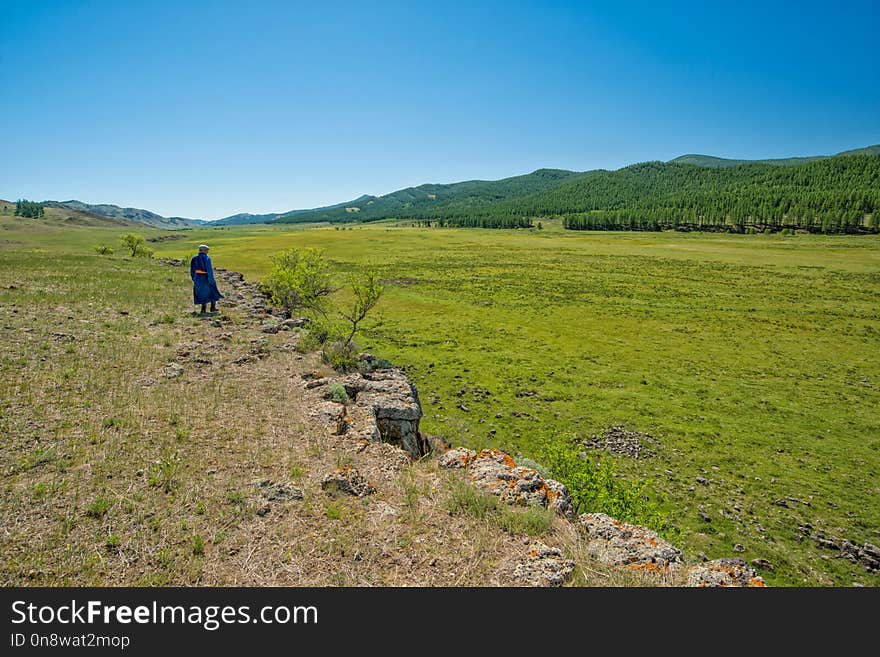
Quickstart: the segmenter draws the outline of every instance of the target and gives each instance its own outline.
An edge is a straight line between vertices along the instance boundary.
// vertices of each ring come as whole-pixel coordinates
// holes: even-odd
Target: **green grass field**
[[[381,265],[389,282],[375,323],[361,339],[361,347],[403,366],[419,387],[425,415],[423,430],[472,447],[496,446],[532,457],[541,441],[583,439],[619,423],[656,437],[656,457],[639,460],[590,451],[588,458],[612,458],[619,476],[650,483],[650,489],[663,498],[679,543],[693,554],[768,559],[775,568],[761,573],[776,585],[878,585],[880,578],[820,547],[799,528],[859,543],[880,541],[880,350],[880,237],[567,233],[552,225],[543,231],[440,230],[377,225],[341,230],[324,227],[251,227],[186,231],[180,240],[151,244],[159,256],[191,256],[197,243],[208,242],[215,267],[237,270],[254,280],[267,272],[271,253],[293,246],[321,247],[340,275],[366,265]],[[15,227],[0,232],[5,249],[87,253],[98,243],[115,241],[120,231],[82,228],[48,231]],[[180,290],[181,312],[189,312],[189,289]]]

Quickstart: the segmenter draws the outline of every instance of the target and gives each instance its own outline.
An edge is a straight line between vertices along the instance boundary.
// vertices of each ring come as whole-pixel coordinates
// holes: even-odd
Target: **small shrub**
[[[227,501],[231,504],[242,506],[246,505],[246,495],[240,491],[232,490],[227,493]]]
[[[110,246],[106,245],[99,245],[94,247],[95,252],[99,255],[113,255],[114,251]]]
[[[104,498],[96,498],[87,508],[86,513],[89,517],[100,518],[106,514],[111,505],[110,501]]]
[[[535,446],[539,451],[541,461],[546,464],[553,478],[565,484],[571,497],[574,509],[578,513],[590,513],[601,512],[623,521],[646,526],[662,533],[668,531],[668,522],[659,502],[652,500],[647,494],[647,483],[639,485],[617,479],[610,461],[604,460],[600,463],[578,457],[579,450],[573,440],[564,436],[551,439],[537,439]]]
[[[445,503],[446,511],[452,515],[468,515],[480,519],[486,519],[497,511],[499,501],[495,497],[484,493],[474,487],[456,479],[453,483],[450,494]]]
[[[525,534],[531,536],[538,536],[546,534],[551,527],[555,514],[554,510],[541,507],[530,507],[523,509],[509,507],[501,509],[498,519],[499,526],[510,534]]]
[[[322,350],[322,361],[338,372],[349,372],[358,368],[358,360],[353,343],[342,340],[333,340],[335,341],[324,343]]]
[[[342,517],[342,512],[340,507],[334,504],[329,504],[325,509],[325,513],[327,517],[332,520],[338,520]]]
[[[198,535],[194,535],[192,539],[192,553],[197,556],[201,556],[204,555],[205,547],[205,543],[202,537]]]
[[[518,466],[535,470],[545,479],[552,478],[550,472],[546,467],[531,459],[518,454],[515,460]]]
[[[150,468],[148,479],[148,484],[152,487],[161,488],[165,493],[169,493],[176,489],[179,484],[177,476],[182,466],[181,459],[177,453],[167,453],[164,457],[155,462]]]
[[[102,427],[105,429],[109,429],[114,428],[118,429],[123,427],[125,423],[121,418],[114,416],[110,416],[102,419]]]
[[[110,534],[105,541],[105,545],[108,550],[114,551],[120,547],[121,543],[121,539],[118,535],[114,534]]]
[[[340,382],[334,382],[329,386],[328,393],[328,398],[335,402],[345,404],[349,402],[349,398],[345,388]]]
[[[305,474],[305,470],[301,467],[297,466],[293,466],[290,470],[290,478],[294,480],[298,480],[303,478]]]

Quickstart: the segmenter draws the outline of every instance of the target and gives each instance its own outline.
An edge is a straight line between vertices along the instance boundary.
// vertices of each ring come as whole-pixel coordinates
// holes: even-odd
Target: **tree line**
[[[766,164],[753,164],[721,169],[679,164],[647,163],[616,172],[605,172],[572,185],[563,185],[543,197],[525,200],[522,211],[562,217],[564,228],[576,230],[687,230],[739,232],[797,230],[825,233],[880,232],[880,156],[850,156],[831,158],[790,167],[782,167]]]
[[[44,214],[44,209],[41,203],[29,201],[20,198],[16,203],[15,216],[19,216],[27,218],[41,218]]]
[[[855,155],[829,158],[787,167],[761,163],[722,168],[676,163],[651,162],[634,165],[615,171],[592,171],[569,178],[545,190],[522,197],[458,210],[439,209],[434,213],[424,210],[418,213],[418,218],[433,225],[488,227],[530,227],[534,219],[561,218],[565,228],[572,230],[660,230],[754,232],[775,232],[785,230],[803,230],[822,233],[849,233],[880,232],[880,155]]]

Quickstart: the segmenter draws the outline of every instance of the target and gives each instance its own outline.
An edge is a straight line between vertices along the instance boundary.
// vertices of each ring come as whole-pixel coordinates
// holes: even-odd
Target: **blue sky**
[[[423,183],[507,177],[543,167],[575,169],[616,168],[638,161],[668,159],[690,152],[745,158],[827,154],[880,142],[880,2],[516,2],[182,2],[0,1],[0,83],[5,91],[0,108],[0,136],[6,152],[0,160],[0,197],[104,202],[150,209],[164,215],[211,219],[243,211],[258,213],[318,206]]]

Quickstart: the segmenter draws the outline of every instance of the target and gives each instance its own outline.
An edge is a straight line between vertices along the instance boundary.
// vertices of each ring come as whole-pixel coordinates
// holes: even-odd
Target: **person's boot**
[[[206,313],[206,304],[202,304],[201,307],[200,313],[201,315],[205,315]]]
[[[216,305],[215,302],[212,302],[210,306],[210,312],[212,313],[216,313],[217,311]]]

